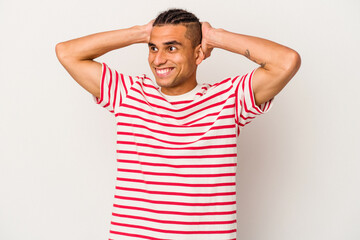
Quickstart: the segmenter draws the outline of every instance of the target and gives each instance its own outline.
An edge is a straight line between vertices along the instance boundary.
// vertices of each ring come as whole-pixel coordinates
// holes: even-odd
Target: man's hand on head
[[[205,56],[204,59],[209,58],[214,47],[210,44],[210,39],[212,31],[214,30],[208,22],[202,22],[202,38],[201,47],[203,51]]]
[[[150,40],[150,36],[153,26],[153,22],[154,24],[155,19],[152,20],[146,24],[144,25],[143,26],[147,35],[147,39],[146,43],[148,43]]]

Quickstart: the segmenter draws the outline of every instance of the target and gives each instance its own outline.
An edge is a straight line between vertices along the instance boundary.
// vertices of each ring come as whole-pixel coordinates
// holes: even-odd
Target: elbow
[[[282,65],[283,66],[279,68],[279,75],[282,75],[282,79],[283,79],[287,82],[296,74],[299,69],[301,65],[301,58],[299,54],[295,51],[294,50],[290,50],[283,58]]]
[[[69,44],[66,43],[68,42],[61,42],[56,44],[55,49],[56,55],[59,61],[63,64],[65,63],[63,62],[72,61],[74,58],[74,56],[71,49],[70,48]]]
[[[288,64],[287,71],[291,73],[292,76],[296,74],[296,73],[299,69],[301,65],[301,57],[299,53],[293,50],[289,54],[287,62]]]
[[[61,43],[57,43],[55,47],[55,49],[56,55],[59,61],[61,62],[62,58],[63,60],[65,56],[65,47],[63,42],[59,42]]]
[[[294,76],[300,67],[301,65],[301,58],[299,53],[291,49],[287,49],[286,51],[279,55],[278,56],[277,60],[276,65],[272,66],[273,68],[273,72],[277,72],[277,75],[282,75],[285,79],[289,76]]]
[[[284,86],[292,79],[299,69],[301,65],[301,58],[300,54],[293,50],[292,50],[286,54],[286,57],[284,57],[282,66],[278,76],[281,78],[284,85],[282,86]]]

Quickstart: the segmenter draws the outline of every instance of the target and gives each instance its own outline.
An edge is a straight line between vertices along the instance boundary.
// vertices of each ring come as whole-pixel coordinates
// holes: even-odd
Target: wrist
[[[221,41],[223,33],[226,30],[219,28],[213,28],[211,29],[210,29],[207,35],[207,44],[212,48],[220,48],[221,46]]]
[[[130,28],[128,29],[131,30],[134,41],[134,43],[148,43],[149,41],[150,35],[147,30],[145,25],[137,25]]]

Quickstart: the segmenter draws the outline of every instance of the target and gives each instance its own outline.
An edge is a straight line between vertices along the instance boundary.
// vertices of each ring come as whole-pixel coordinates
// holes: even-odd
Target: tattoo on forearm
[[[247,49],[246,48],[245,55],[248,59],[250,59],[250,51]]]
[[[255,60],[251,59],[250,52],[248,49],[246,49],[245,54],[246,57],[251,60],[258,64],[263,68],[265,67],[266,63],[260,63],[260,64]]]

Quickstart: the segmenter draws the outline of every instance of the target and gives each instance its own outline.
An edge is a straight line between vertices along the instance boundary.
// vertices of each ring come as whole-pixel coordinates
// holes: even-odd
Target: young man
[[[56,46],[56,53],[61,63],[74,79],[95,97],[96,102],[114,114],[117,121],[117,179],[110,233],[110,239],[236,239],[236,187],[235,178],[237,157],[236,138],[242,128],[257,116],[269,110],[273,99],[296,73],[300,65],[300,58],[298,53],[286,47],[264,39],[229,32],[222,29],[216,29],[206,22],[201,23],[193,14],[179,9],[171,9],[160,14],[155,20],[145,25],[95,34],[61,43]],[[261,66],[250,73],[225,79],[215,84],[198,84],[196,77],[197,66],[210,55],[213,48],[220,48],[243,55]],[[127,76],[93,60],[109,51],[136,43],[146,43],[149,47],[149,63],[157,84],[146,76]]]

